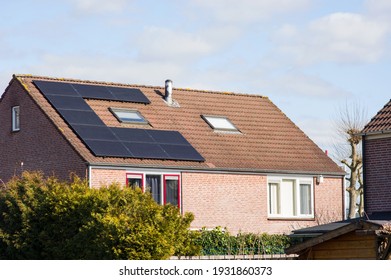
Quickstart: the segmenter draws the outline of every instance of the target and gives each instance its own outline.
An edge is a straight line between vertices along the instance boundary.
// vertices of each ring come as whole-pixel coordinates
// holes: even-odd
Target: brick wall
[[[267,177],[263,175],[214,174],[206,173],[195,173],[183,172],[181,177],[182,207],[182,212],[191,212],[196,216],[191,228],[200,228],[204,227],[211,228],[218,226],[226,227],[231,233],[246,232],[290,233],[291,230],[320,224],[343,219],[343,191],[341,178],[324,178],[324,182],[318,185],[314,183],[315,193],[315,219],[305,220],[268,219],[267,202]],[[91,173],[92,178],[91,183],[92,187],[100,187],[115,182],[125,184],[127,171],[123,169],[114,169],[92,168]]]
[[[98,188],[102,186],[106,186],[112,183],[118,183],[122,185],[126,185],[126,171],[124,170],[108,169],[96,169],[92,168],[91,171],[91,186],[94,188]]]
[[[383,138],[379,139],[375,139],[365,140],[364,151],[365,191],[365,196],[364,200],[365,206],[365,211],[369,214],[374,212],[391,211],[391,182],[390,178],[391,172],[391,138]]]
[[[315,219],[307,220],[298,220],[268,219],[267,214],[267,177],[259,175],[242,175],[220,174],[192,173],[182,173],[182,192],[183,210],[194,213],[195,219],[192,225],[193,228],[200,228],[204,227],[211,228],[218,226],[227,227],[230,232],[235,233],[239,231],[248,232],[288,233],[292,230],[337,220],[343,219],[343,205],[342,182],[342,178],[324,178],[324,182],[318,185],[314,184],[315,188]]]
[[[65,140],[53,124],[21,86],[18,81],[13,80],[7,90],[3,95],[0,104],[0,179],[6,182],[14,175],[20,175],[22,170],[21,163],[23,161],[23,170],[41,170],[47,175],[54,175],[62,179],[68,179],[71,171],[82,177],[86,176],[86,165],[73,149],[69,143]],[[11,108],[14,106],[20,106],[20,131],[16,132],[11,132]]]

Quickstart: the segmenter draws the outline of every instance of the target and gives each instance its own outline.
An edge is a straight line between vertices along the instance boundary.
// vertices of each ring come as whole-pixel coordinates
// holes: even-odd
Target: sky
[[[322,149],[332,151],[336,135],[335,121],[342,107],[358,102],[367,113],[368,120],[376,114],[390,99],[389,91],[391,82],[391,0],[385,0],[214,0],[161,1],[145,0],[33,0],[0,1],[0,96],[4,91],[14,74],[26,74],[156,86],[164,86],[165,79],[172,79],[174,87],[253,94],[267,96],[276,105]]]

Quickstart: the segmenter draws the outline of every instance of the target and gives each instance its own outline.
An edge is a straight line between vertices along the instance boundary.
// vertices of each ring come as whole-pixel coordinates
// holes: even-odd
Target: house
[[[157,87],[63,79],[26,75],[14,75],[0,100],[0,179],[5,181],[25,170],[39,170],[66,180],[71,172],[88,179],[90,186],[96,188],[115,181],[125,185],[142,188],[144,192],[151,192],[154,199],[161,204],[170,203],[178,206],[182,212],[192,212],[195,216],[192,228],[226,226],[230,232],[258,232],[281,233],[289,232],[292,226],[299,227],[317,225],[317,216],[327,214],[341,220],[343,216],[343,184],[344,172],[285,115],[265,96],[174,88],[168,79],[163,87]]]
[[[363,160],[363,180],[365,188],[364,189],[364,206],[365,212],[369,215],[378,212],[391,211],[391,185],[390,181],[391,167],[391,101],[389,101],[371,120],[364,128],[362,132]]]

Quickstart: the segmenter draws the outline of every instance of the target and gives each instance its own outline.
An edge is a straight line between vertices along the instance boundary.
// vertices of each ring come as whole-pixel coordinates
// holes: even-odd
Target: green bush
[[[198,255],[200,248],[193,240],[199,236],[188,229],[194,217],[190,212],[182,216],[177,207],[170,205],[161,206],[157,204],[149,194],[144,194],[140,191],[113,185],[96,189],[89,188],[86,182],[76,177],[69,183],[61,182],[52,177],[46,179],[39,173],[29,173],[25,172],[22,176],[11,181],[0,191],[0,258],[5,259],[166,259],[173,255]]]
[[[284,253],[284,249],[288,247],[290,241],[288,237],[284,235],[270,234],[264,233],[260,234],[246,233],[240,233],[234,236],[230,234],[227,230],[220,227],[217,227],[211,230],[202,229],[199,237],[195,243],[202,247],[202,255],[227,255],[250,254],[279,254]]]

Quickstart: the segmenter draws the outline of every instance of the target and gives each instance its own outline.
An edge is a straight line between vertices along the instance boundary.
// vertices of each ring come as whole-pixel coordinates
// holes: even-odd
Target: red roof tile
[[[63,135],[86,161],[92,164],[184,168],[191,169],[203,169],[230,170],[256,172],[343,174],[342,170],[310,139],[266,97],[255,95],[227,93],[173,88],[173,99],[180,103],[178,108],[167,106],[163,99],[164,87],[156,87],[106,83],[21,75],[15,77],[24,85],[28,92],[58,128]],[[147,96],[151,103],[147,105],[127,102],[96,100],[86,100],[89,105],[107,126],[126,127],[140,127],[140,125],[129,125],[118,122],[108,108],[113,107],[137,109],[149,122],[150,126],[142,124],[142,128],[151,128],[159,130],[175,130],[180,132],[205,159],[205,162],[103,157],[95,157],[49,103],[32,82],[34,80],[47,80],[98,85],[106,85],[138,88]],[[202,119],[201,115],[227,116],[241,132],[241,134],[223,133],[216,132]]]
[[[365,133],[374,133],[378,132],[391,131],[391,99],[371,120],[364,128],[362,132]]]

